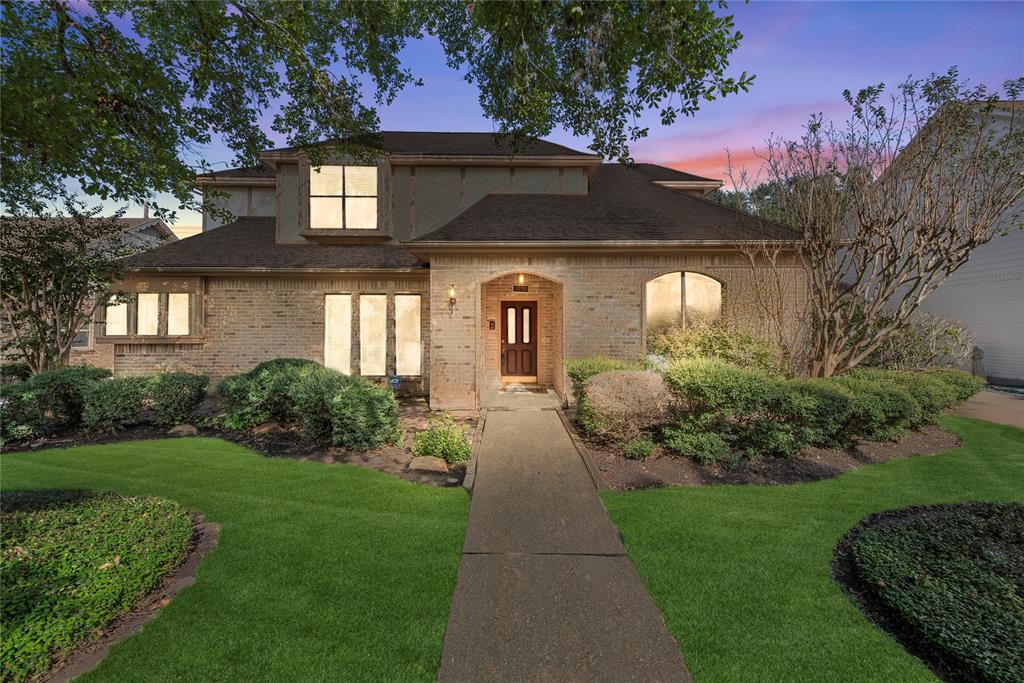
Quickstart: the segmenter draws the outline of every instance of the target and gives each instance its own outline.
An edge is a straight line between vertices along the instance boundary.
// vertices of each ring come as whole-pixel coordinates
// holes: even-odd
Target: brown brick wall
[[[494,279],[499,277],[499,289],[507,276],[522,272],[529,274],[535,282],[542,278],[561,288],[564,359],[601,354],[621,358],[641,358],[645,349],[643,286],[651,278],[672,271],[694,271],[713,277],[723,283],[723,311],[725,322],[737,329],[765,333],[765,319],[759,312],[752,280],[753,271],[736,252],[667,251],[661,255],[601,255],[514,257],[482,255],[434,255],[431,259],[431,306],[446,313],[432,321],[431,406],[438,409],[476,407],[477,387],[493,386],[497,381],[497,352],[494,342],[490,342],[485,329],[492,307],[496,305]],[[785,272],[785,278],[794,284],[788,290],[795,299],[805,298],[806,284],[802,270],[794,266]],[[447,309],[448,286],[456,286],[458,303],[449,316]],[[563,367],[554,383],[561,392],[566,383]]]
[[[116,375],[135,375],[175,369],[204,373],[216,379],[246,370],[263,361],[280,357],[294,357],[323,362],[324,326],[324,294],[353,293],[352,367],[355,374],[359,366],[358,297],[360,293],[389,295],[389,317],[393,315],[393,294],[422,294],[423,381],[403,379],[403,389],[412,393],[426,393],[426,378],[429,367],[429,312],[428,281],[425,274],[412,277],[362,278],[208,277],[205,289],[205,339],[196,343],[155,343],[149,340],[137,343],[94,344],[92,353],[76,353],[76,358],[112,369]],[[389,325],[387,374],[394,374],[394,328]]]

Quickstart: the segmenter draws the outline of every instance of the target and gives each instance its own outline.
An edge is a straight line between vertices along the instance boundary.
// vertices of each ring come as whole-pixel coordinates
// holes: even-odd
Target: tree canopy
[[[753,77],[728,75],[729,58],[741,39],[724,2],[672,2],[563,0],[550,2],[495,2],[460,0],[352,2],[329,0],[281,3],[268,0],[164,0],[103,0],[24,2],[3,3],[0,150],[2,169],[0,200],[11,210],[37,212],[68,178],[78,180],[86,193],[105,199],[140,202],[158,193],[170,193],[184,206],[197,208],[201,200],[191,192],[194,175],[208,169],[198,150],[219,136],[233,152],[238,165],[255,164],[260,151],[270,146],[267,129],[285,136],[289,145],[306,147],[316,161],[316,142],[364,137],[379,128],[379,108],[391,104],[403,89],[418,82],[415,66],[402,63],[399,53],[409,40],[432,36],[440,42],[450,65],[478,87],[483,112],[514,139],[548,134],[557,125],[593,140],[592,149],[610,158],[628,159],[629,143],[647,135],[639,116],[654,110],[665,125],[696,111],[702,102],[747,89]]]

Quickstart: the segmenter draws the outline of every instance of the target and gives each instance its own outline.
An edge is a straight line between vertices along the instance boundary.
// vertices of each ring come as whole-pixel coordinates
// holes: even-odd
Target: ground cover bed
[[[185,438],[118,443],[2,455],[0,485],[4,494],[27,489],[58,488],[114,490],[127,497],[154,496],[175,501],[182,508],[201,512],[208,521],[221,525],[218,547],[201,561],[196,584],[182,591],[139,633],[115,646],[85,681],[280,680],[435,680],[464,534],[469,498],[461,488],[426,487],[360,467],[263,457],[239,445],[213,438]]]
[[[888,511],[869,516],[844,536],[837,547],[832,570],[837,581],[867,616],[930,666],[943,680],[986,683],[1007,683],[1024,680],[1024,541],[1024,505],[1017,503],[975,503],[952,505],[920,506]]]
[[[891,509],[979,500],[1024,501],[1024,430],[963,418],[943,417],[939,425],[958,434],[961,446],[931,457],[894,459],[812,483],[770,487],[750,486],[671,487],[631,491],[606,491],[601,495],[611,517],[623,535],[628,553],[677,640],[695,680],[722,681],[777,680],[932,681],[935,674],[865,617],[833,580],[831,568],[834,550],[841,537],[867,515]]]
[[[17,681],[40,676],[98,638],[111,623],[154,589],[186,558],[193,540],[193,517],[176,502],[147,496],[127,497],[117,493],[48,489],[0,492],[0,570],[3,586],[2,616],[4,635],[0,651],[0,680]]]

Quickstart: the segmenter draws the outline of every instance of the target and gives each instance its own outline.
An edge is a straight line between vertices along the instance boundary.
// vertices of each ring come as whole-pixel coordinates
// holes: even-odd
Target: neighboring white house
[[[968,263],[960,268],[921,305],[922,310],[955,318],[965,324],[975,338],[975,343],[982,353],[980,374],[986,375],[991,383],[1024,385],[1024,230],[1017,229],[1004,236],[997,238],[973,252]]]

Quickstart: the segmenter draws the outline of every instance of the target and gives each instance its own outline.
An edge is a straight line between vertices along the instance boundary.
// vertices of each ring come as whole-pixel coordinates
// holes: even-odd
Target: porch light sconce
[[[451,284],[448,289],[448,301],[449,309],[450,313],[453,313],[457,303],[455,284]]]
[[[525,275],[521,273],[518,276],[517,280],[517,284],[522,285],[525,283]]]

